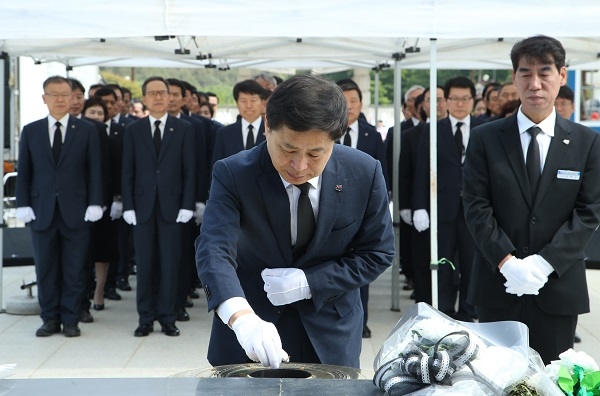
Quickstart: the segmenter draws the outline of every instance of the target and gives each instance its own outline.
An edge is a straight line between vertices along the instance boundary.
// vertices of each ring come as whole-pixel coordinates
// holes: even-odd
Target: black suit
[[[140,324],[150,324],[157,318],[161,324],[172,324],[175,320],[175,303],[181,248],[181,224],[175,222],[180,209],[194,210],[196,175],[194,145],[194,132],[189,122],[168,116],[165,125],[158,157],[155,152],[152,136],[154,126],[150,124],[150,117],[141,119],[127,126],[124,140],[122,186],[123,210],[135,210],[137,224],[133,228],[134,243],[136,251],[137,277],[137,306]]]
[[[90,226],[84,219],[87,207],[91,205],[102,206],[101,160],[97,131],[91,123],[70,116],[67,125],[62,127],[64,139],[58,162],[54,162],[49,136],[48,117],[26,125],[23,129],[19,146],[17,189],[17,207],[32,207],[36,218],[28,224],[31,230],[39,299],[43,321],[54,320],[68,325],[75,324],[79,321],[84,285],[85,266],[88,253]]]
[[[589,299],[586,286],[584,249],[600,220],[600,138],[596,132],[558,116],[536,196],[532,198],[527,177],[516,114],[473,129],[465,163],[463,185],[463,199],[467,224],[478,246],[473,269],[473,280],[469,293],[469,301],[477,306],[481,321],[488,321],[489,313],[500,312],[493,320],[519,320],[529,326],[530,346],[538,351],[546,364],[564,350],[572,347],[577,315],[589,312]],[[554,269],[547,282],[539,291],[539,295],[525,295],[521,297],[506,293],[504,285],[506,281],[496,266],[510,253],[521,259],[533,254],[540,254]],[[560,177],[561,171],[581,172],[571,179]],[[572,321],[568,328],[558,328],[564,319]],[[543,321],[538,320],[540,315],[546,315]]]
[[[454,138],[454,130],[450,118],[447,117],[437,122],[437,202],[438,224],[438,253],[439,259],[445,258],[453,262],[458,271],[454,271],[448,264],[440,265],[438,273],[438,306],[440,311],[462,320],[473,320],[475,313],[474,308],[466,302],[475,247],[474,241],[466,226],[462,202],[462,154],[458,151]],[[429,209],[430,186],[429,179],[430,159],[429,150],[430,142],[429,123],[420,139],[415,182],[414,209]],[[480,125],[480,121],[470,116],[470,129]],[[460,288],[458,312],[454,311],[458,289]],[[466,128],[463,124],[462,133],[466,133]]]
[[[243,138],[242,123],[241,116],[235,123],[221,128],[217,131],[212,158],[212,164],[221,159],[224,159],[245,149],[245,142]],[[265,140],[264,131],[265,131],[264,122],[261,121],[261,124],[255,139],[255,146]]]

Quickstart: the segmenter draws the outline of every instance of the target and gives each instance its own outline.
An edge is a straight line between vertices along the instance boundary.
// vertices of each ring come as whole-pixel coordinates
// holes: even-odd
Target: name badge
[[[557,174],[557,178],[559,179],[574,180],[580,180],[580,173],[579,171],[559,170],[558,170]]]

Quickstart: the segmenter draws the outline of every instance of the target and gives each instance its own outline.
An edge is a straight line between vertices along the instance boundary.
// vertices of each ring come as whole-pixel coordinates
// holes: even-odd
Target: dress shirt
[[[68,112],[65,116],[58,120],[50,115],[48,117],[48,130],[51,147],[52,146],[55,130],[56,132],[56,125],[55,125],[57,121],[61,123],[61,127],[62,141],[64,143],[67,131],[68,122],[70,114],[69,116]]]
[[[457,128],[456,124],[461,121],[462,123],[460,130],[461,130],[464,149],[465,154],[467,149],[470,135],[470,121],[472,117],[468,116],[463,119],[458,119],[449,114],[449,118],[451,123],[453,136],[456,134]],[[461,162],[464,163],[465,157],[464,153],[461,159]]]
[[[297,218],[298,200],[301,192],[299,188],[289,183],[282,178],[281,178],[290,202],[290,215],[291,237],[292,245],[295,245],[297,237]],[[309,196],[315,217],[315,224],[317,220],[319,208],[319,200],[321,185],[320,175],[307,181],[311,184],[311,188],[309,192]]]
[[[111,136],[110,135],[110,132],[112,119],[110,119],[105,122],[106,128],[105,128],[107,135]]]
[[[350,125],[349,124],[350,131],[344,133],[340,139],[340,143],[343,143],[346,134],[349,133],[351,140],[351,147],[357,149],[358,133],[359,127],[358,120],[356,121]]]
[[[256,145],[257,138],[258,136],[258,132],[262,122],[262,117],[259,116],[258,118],[251,123],[244,119],[243,117],[241,120],[242,126],[242,130],[243,146],[245,147],[247,139],[248,133],[248,126],[252,123],[253,129],[253,133],[255,145]]]
[[[161,133],[161,140],[164,136],[164,132],[168,115],[168,113],[165,113],[162,117],[158,119],[153,117],[154,116],[149,115],[149,119],[151,127],[151,135],[152,137],[155,129],[155,121],[160,119],[161,123],[159,126]]]
[[[550,144],[554,135],[554,131],[556,120],[556,113],[554,109],[548,117],[538,124],[534,123],[523,114],[520,107],[517,114],[517,122],[520,134],[520,137],[524,160],[526,160],[528,147],[531,140],[531,135],[526,131],[532,126],[536,125],[543,131],[537,135],[536,139],[539,145],[541,169],[542,173]]]

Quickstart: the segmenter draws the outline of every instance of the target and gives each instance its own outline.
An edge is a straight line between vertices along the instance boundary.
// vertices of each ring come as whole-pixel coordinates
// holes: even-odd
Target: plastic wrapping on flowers
[[[425,303],[419,303],[412,306],[396,325],[376,356],[374,363],[374,384],[387,392],[390,396],[403,395],[473,395],[492,396],[499,395],[522,396],[563,396],[562,392],[544,371],[544,366],[538,354],[528,346],[528,329],[524,324],[517,322],[469,323],[456,321]]]
[[[545,370],[548,375],[563,391],[565,395],[576,396],[596,396],[600,395],[600,368],[593,358],[582,351],[576,352],[571,348],[559,355],[559,360],[553,361],[547,366]]]

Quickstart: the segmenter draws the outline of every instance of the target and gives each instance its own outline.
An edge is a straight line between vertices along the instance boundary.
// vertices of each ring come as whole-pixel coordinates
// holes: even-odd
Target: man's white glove
[[[28,206],[29,207],[18,207],[16,210],[16,218],[24,223],[28,223],[31,221],[36,219],[34,212],[32,208]]]
[[[272,269],[266,269],[262,271],[261,275],[264,282],[264,291],[267,292],[267,296],[273,305],[280,306],[288,304],[305,299],[310,299],[312,296],[304,271],[297,268],[276,268]]]
[[[194,212],[190,210],[184,209],[180,209],[177,217],[176,222],[181,223],[186,223],[190,221],[193,216]]]
[[[412,222],[412,213],[411,209],[401,209],[399,213],[401,218],[406,224],[410,225],[414,224]]]
[[[199,225],[203,222],[203,218],[206,206],[205,204],[201,202],[197,202],[196,205],[196,209],[194,214],[195,220],[196,225]]]
[[[115,220],[120,218],[123,214],[123,206],[122,202],[118,201],[113,201],[110,211],[110,216],[111,220]]]
[[[101,219],[103,214],[103,211],[101,206],[95,205],[91,205],[87,207],[84,217],[84,221],[95,222]]]
[[[282,361],[289,361],[289,356],[282,348],[281,340],[276,328],[273,323],[264,321],[254,313],[248,313],[240,316],[233,322],[232,328],[235,333],[239,343],[245,351],[248,357],[253,361],[259,361],[263,366],[278,369]]]
[[[134,225],[138,224],[137,223],[136,218],[136,214],[134,210],[127,210],[123,212],[123,218],[127,224]]]
[[[415,228],[418,232],[422,232],[426,230],[430,227],[430,221],[428,213],[426,209],[419,209],[413,212],[413,223]]]
[[[530,260],[527,261],[519,259],[515,257],[512,257],[504,263],[500,271],[508,281],[504,285],[506,288],[507,293],[514,294],[520,297],[525,294],[534,295],[539,295],[539,289],[547,282],[548,278],[536,268],[532,265]]]

